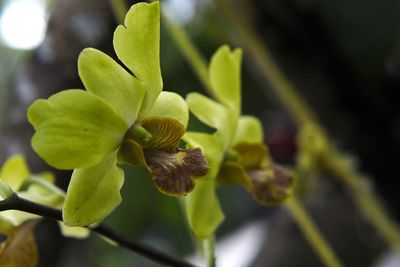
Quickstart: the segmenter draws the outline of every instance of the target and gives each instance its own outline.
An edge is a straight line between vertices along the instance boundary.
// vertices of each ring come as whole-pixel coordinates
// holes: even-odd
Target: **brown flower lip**
[[[251,192],[254,200],[261,204],[268,206],[278,205],[283,202],[286,198],[290,196],[294,184],[294,180],[292,176],[288,171],[278,164],[274,164],[269,167],[260,169],[250,170],[247,173],[251,180],[252,184],[252,188]]]
[[[145,149],[144,154],[147,164],[151,171],[152,180],[160,191],[168,195],[177,196],[181,196],[185,195],[193,190],[195,186],[195,178],[208,174],[209,166],[206,159],[199,148],[194,149],[176,149],[176,151],[167,151],[151,149]]]

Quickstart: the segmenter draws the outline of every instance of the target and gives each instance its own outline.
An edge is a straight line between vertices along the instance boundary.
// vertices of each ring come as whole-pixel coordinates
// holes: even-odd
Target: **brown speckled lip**
[[[144,154],[147,164],[151,170],[152,179],[158,189],[162,192],[168,195],[179,196],[185,195],[193,190],[195,185],[195,178],[206,175],[209,169],[208,163],[206,159],[199,148],[193,149],[178,149],[174,152],[148,149],[144,150]]]

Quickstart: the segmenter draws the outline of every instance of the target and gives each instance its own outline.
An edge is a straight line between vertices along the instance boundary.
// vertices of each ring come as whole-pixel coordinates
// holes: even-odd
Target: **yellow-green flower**
[[[150,3],[140,3],[132,6],[125,17],[125,25],[119,25],[114,33],[114,49],[119,59],[129,71],[102,52],[92,48],[85,49],[80,55],[78,61],[78,71],[86,90],[75,89],[62,91],[45,100],[38,100],[29,108],[28,117],[36,131],[32,139],[32,145],[35,151],[50,165],[60,169],[74,169],[68,189],[63,212],[64,220],[67,225],[76,226],[88,225],[103,219],[115,209],[121,201],[120,191],[125,175],[116,163],[139,163],[145,165],[152,174],[152,179],[159,190],[170,195],[185,195],[194,188],[194,178],[206,172],[207,166],[199,173],[196,166],[187,164],[195,154],[202,166],[206,165],[200,150],[187,152],[178,148],[179,141],[185,131],[188,120],[188,111],[187,104],[179,95],[169,92],[161,92],[163,85],[160,68],[159,49],[160,32],[159,27],[160,17],[159,2]],[[153,156],[163,159],[154,163]]]
[[[236,184],[245,187],[251,194],[255,201],[264,205],[271,205],[278,204],[288,197],[291,191],[293,183],[292,176],[283,168],[273,163],[268,154],[268,150],[263,141],[263,130],[260,121],[254,117],[241,115],[241,102],[240,67],[242,56],[241,50],[237,49],[231,52],[228,46],[221,46],[212,57],[209,68],[209,76],[211,92],[216,101],[197,93],[192,93],[187,96],[187,101],[191,112],[203,123],[215,129],[213,134],[194,132],[187,132],[184,137],[189,147],[198,147],[202,148],[210,164],[210,171],[207,176],[198,181],[195,189],[185,200],[189,223],[195,235],[201,238],[206,238],[213,234],[222,221],[224,217],[215,192],[217,184]]]

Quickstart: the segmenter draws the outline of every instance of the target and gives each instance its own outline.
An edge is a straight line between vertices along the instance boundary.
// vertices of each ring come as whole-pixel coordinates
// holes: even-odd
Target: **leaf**
[[[34,150],[51,166],[61,169],[71,169],[85,167],[95,164],[102,160],[104,156],[117,149],[121,143],[128,126],[120,116],[103,100],[97,96],[81,90],[66,90],[52,96],[47,100],[37,100],[30,107],[28,111],[28,118],[30,122],[34,127],[36,131],[32,139],[32,145]]]
[[[161,75],[159,51],[160,41],[160,10],[158,1],[151,3],[139,3],[132,6],[125,17],[125,27],[119,24],[114,33],[114,38],[113,42],[115,51],[118,57],[146,87],[146,92],[143,103],[139,115],[139,120],[145,117],[151,109],[152,106],[162,89],[163,84]]]
[[[38,251],[36,242],[34,237],[33,230],[38,221],[29,221],[18,227],[12,230],[8,235],[6,241],[1,244],[0,249],[0,266],[7,267],[32,267],[36,266],[38,258]]]
[[[112,58],[100,51],[92,48],[87,48],[82,51],[78,60],[78,66],[79,74],[87,90],[88,91],[101,97],[111,106],[115,109],[128,125],[131,125],[135,122],[145,94],[145,90],[142,83],[140,82],[117,63]]]
[[[166,151],[175,149],[178,145],[180,140],[185,132],[184,126],[181,123],[174,119],[166,117],[147,117],[142,123],[142,127],[146,129],[153,137],[143,146],[146,149],[166,150]]]
[[[264,135],[263,128],[261,123],[256,117],[250,116],[240,116],[238,122],[237,128],[235,134],[234,141],[231,143],[236,144],[240,142],[255,143],[263,143],[264,141]]]
[[[159,191],[170,196],[182,196],[192,191],[195,186],[195,178],[203,176],[207,174],[209,169],[208,163],[199,148],[193,149],[178,149],[175,151],[168,152],[159,150],[144,150],[147,165],[150,169],[153,182]]]
[[[64,223],[68,226],[85,226],[102,220],[107,216],[120,204],[121,200],[120,189],[122,186],[124,178],[124,173],[116,164],[116,151],[106,157],[100,162],[93,166],[74,170],[68,188],[63,211],[63,215]]]
[[[179,95],[175,93],[163,91],[158,97],[151,110],[148,115],[148,117],[167,117],[172,118],[180,122],[184,127],[186,129],[188,123],[189,117],[189,112],[187,104],[185,100]]]
[[[62,222],[58,222],[62,235],[66,237],[82,239],[88,237],[90,234],[90,230],[84,227],[71,227],[67,226]]]
[[[235,128],[236,130],[237,116],[233,109],[228,108],[198,93],[189,93],[186,99],[189,106],[190,111],[201,121],[207,125],[214,128],[219,132],[224,143],[224,151],[230,146],[233,136]]]
[[[30,171],[24,157],[21,155],[15,155],[7,159],[0,170],[0,179],[4,181],[13,191],[18,191],[22,185],[30,175]]]
[[[241,108],[241,67],[242,53],[241,49],[235,49],[232,53],[226,44],[218,49],[212,57],[209,68],[209,76],[212,92],[217,100],[223,104],[235,110],[239,115]]]
[[[211,135],[203,133],[193,132],[186,132],[183,138],[183,140],[187,143],[187,147],[194,148],[199,147],[205,155],[209,164],[210,169],[207,175],[201,178],[201,180],[210,179],[215,179],[220,167],[224,154],[223,147],[223,143],[219,134],[215,134]]]
[[[224,215],[221,209],[215,190],[215,180],[210,180],[198,179],[194,190],[184,198],[185,206],[189,224],[195,236],[199,238],[206,238],[212,235],[224,219]]]

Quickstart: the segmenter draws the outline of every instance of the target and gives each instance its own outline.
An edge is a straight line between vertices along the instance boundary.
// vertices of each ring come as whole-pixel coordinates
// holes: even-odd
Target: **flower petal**
[[[128,125],[132,125],[136,119],[145,94],[145,90],[142,84],[109,56],[98,50],[91,48],[87,48],[82,51],[78,60],[78,66],[79,74],[85,86],[88,91],[101,97],[118,112],[121,117],[124,118]]]
[[[85,226],[102,220],[112,212],[121,202],[120,187],[121,189],[124,179],[124,173],[116,164],[116,151],[107,156],[104,160],[93,166],[74,170],[68,188],[63,211],[63,215],[64,223],[68,226]]]
[[[142,146],[146,149],[167,150],[171,150],[176,149],[178,145],[180,140],[185,132],[184,126],[181,123],[174,119],[166,117],[147,117],[142,123],[142,127],[146,129],[152,136],[150,140]]]
[[[119,25],[114,33],[114,48],[118,57],[146,87],[146,92],[143,104],[140,111],[139,119],[144,118],[150,110],[157,97],[161,91],[163,86],[160,67],[159,49],[160,43],[160,13],[158,1],[151,3],[139,3],[132,6],[125,17],[125,26]]]
[[[52,96],[47,100],[37,100],[30,107],[28,111],[28,118],[30,122],[34,127],[36,131],[32,139],[32,145],[34,150],[49,164],[54,167],[61,169],[70,169],[84,167],[92,165],[102,160],[104,156],[117,149],[121,142],[128,127],[122,118],[103,100],[99,97],[82,90],[66,90]]]
[[[38,222],[39,221],[30,221],[13,229],[8,235],[6,240],[1,244],[0,249],[0,266],[9,267],[33,267],[37,265],[38,257],[38,250],[33,231]]]
[[[236,110],[239,115],[241,108],[241,77],[240,79],[242,54],[241,49],[236,49],[231,52],[228,46],[224,45],[218,49],[212,57],[209,68],[209,76],[212,92],[217,100],[223,104],[235,110]]]
[[[212,235],[224,219],[224,215],[221,209],[215,190],[215,180],[208,180],[200,179],[197,180],[195,189],[189,194],[184,198],[185,205],[185,209],[187,214],[189,224],[195,236],[199,238],[206,238]]]
[[[239,163],[237,162],[228,161],[224,162],[218,174],[217,180],[219,184],[224,185],[240,185],[244,187],[248,190],[251,190],[252,184],[250,179],[247,175],[243,166]]]
[[[29,176],[30,172],[27,164],[24,157],[21,155],[15,155],[7,159],[0,170],[0,179],[4,182],[14,191],[18,191],[23,184]]]
[[[60,228],[60,230],[63,236],[67,237],[74,238],[82,239],[87,237],[90,235],[90,231],[88,228],[82,227],[73,227],[67,226],[62,222],[58,222],[58,224]]]
[[[265,160],[266,161],[270,161],[268,153],[268,149],[266,145],[262,143],[256,144],[258,143],[249,143],[241,142],[243,143],[239,143],[234,146],[234,150],[239,154],[240,158],[240,162],[246,169],[259,168]]]
[[[238,122],[236,130],[234,139],[232,143],[235,144],[240,142],[255,143],[263,143],[264,139],[264,134],[262,125],[260,121],[255,117],[245,115],[247,116],[240,116]]]
[[[263,205],[268,206],[278,205],[280,204],[291,195],[294,187],[294,177],[286,170],[282,167],[275,164],[265,168],[252,170],[247,172],[252,182],[253,186],[251,192],[253,199],[257,202]]]
[[[185,100],[179,95],[175,93],[163,91],[158,97],[151,110],[148,116],[151,117],[167,117],[172,118],[180,122],[184,127],[186,129],[188,123],[189,117],[189,113],[188,106]]]
[[[195,186],[195,178],[206,175],[208,171],[208,164],[200,149],[196,148],[197,149],[179,150],[173,153],[157,150],[145,150],[144,152],[147,164],[151,170],[152,179],[158,190],[165,194],[173,196],[182,196],[192,191]]]
[[[187,143],[187,147],[191,148],[195,148],[200,147],[206,157],[210,167],[210,169],[207,175],[201,178],[202,180],[209,179],[214,180],[218,172],[222,161],[224,156],[223,147],[223,143],[221,138],[219,134],[214,134],[212,135],[203,133],[193,132],[186,132],[183,138],[183,140]]]
[[[144,155],[143,149],[141,145],[134,141],[129,139],[125,139],[122,144],[118,152],[117,159],[118,157],[118,163],[123,164],[141,165],[146,166],[146,161]]]
[[[190,111],[201,121],[207,125],[211,127],[216,128],[221,135],[222,139],[224,143],[224,150],[230,146],[236,126],[237,122],[237,115],[233,109],[224,106],[214,101],[209,98],[198,93],[190,93],[187,97],[187,102],[189,106]]]

